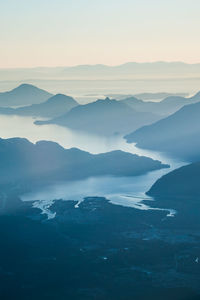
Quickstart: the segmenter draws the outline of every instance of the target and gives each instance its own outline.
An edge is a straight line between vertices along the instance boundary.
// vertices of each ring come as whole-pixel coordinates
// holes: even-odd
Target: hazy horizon
[[[119,64],[109,64],[99,63],[83,64],[62,65],[60,65],[51,66],[45,65],[30,66],[22,67],[11,67],[13,66],[7,67],[0,67],[1,70],[10,69],[31,69],[50,68],[71,68],[83,66],[91,66],[93,67],[98,66],[115,67],[122,66],[130,64],[153,64],[160,64],[158,63],[167,64],[173,64],[173,63],[189,65],[200,65],[200,60],[196,62],[190,63],[191,62],[181,61],[176,60],[174,61],[155,60],[153,61],[126,61]]]
[[[6,1],[0,0],[0,122],[1,126],[0,147],[0,299],[41,300],[139,300],[143,299],[154,300],[194,300],[200,299],[200,146],[200,0],[11,0]]]
[[[200,21],[199,17],[200,1],[176,0],[163,1],[153,0],[149,1],[141,0],[98,1],[82,0],[78,1],[50,0],[38,1],[40,0],[20,1],[14,0],[1,2],[0,7],[0,21],[1,31],[0,35],[1,45],[0,68],[9,68],[47,66],[51,67],[58,66],[69,66],[91,64],[120,65],[127,61],[145,62],[160,61],[183,61],[189,63],[195,63],[199,62],[200,43],[199,38]]]

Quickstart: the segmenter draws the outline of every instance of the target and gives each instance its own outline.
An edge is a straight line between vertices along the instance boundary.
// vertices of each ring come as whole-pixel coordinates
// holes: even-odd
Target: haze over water
[[[34,80],[12,81],[0,81],[0,93],[14,88],[19,85],[23,83],[27,83],[35,85],[50,92],[54,94],[59,93],[63,93],[72,96],[77,99],[80,104],[88,103],[94,101],[98,98],[104,98],[108,94],[119,94],[132,95],[140,93],[154,93],[158,92],[181,93],[185,93],[189,95],[192,95],[199,91],[200,78],[190,78],[156,79],[152,79],[147,78],[147,79],[116,80]]]
[[[126,143],[125,139],[120,136],[106,137],[88,134],[55,125],[50,125],[38,126],[34,124],[34,119],[30,117],[6,116],[0,115],[0,122],[2,130],[1,135],[2,138],[8,138],[17,137],[26,138],[34,143],[40,140],[47,140],[56,142],[65,148],[71,148],[75,147],[88,152],[95,154],[116,150],[120,150],[143,156],[147,156],[161,161],[170,164],[170,169],[165,169],[154,171],[142,176],[126,177],[116,177],[110,176],[94,177],[86,179],[80,181],[66,182],[53,186],[41,189],[22,196],[22,200],[43,200],[42,206],[46,205],[44,201],[48,202],[55,199],[76,200],[81,201],[84,197],[91,196],[103,196],[108,198],[113,203],[134,207],[140,209],[148,209],[148,206],[140,202],[144,199],[149,199],[145,194],[155,181],[167,172],[184,164],[183,162],[174,160],[160,153],[139,149],[135,145]],[[44,207],[41,208],[45,211]]]

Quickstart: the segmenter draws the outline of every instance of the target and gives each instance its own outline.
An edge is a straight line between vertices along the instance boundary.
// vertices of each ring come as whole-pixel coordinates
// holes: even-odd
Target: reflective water
[[[18,137],[24,137],[35,143],[37,140],[49,140],[57,142],[61,145],[66,148],[76,147],[91,153],[101,153],[119,149],[131,153],[150,157],[161,161],[170,164],[171,168],[151,172],[142,176],[132,177],[114,177],[108,176],[98,177],[94,177],[79,181],[69,182],[64,182],[58,185],[45,188],[22,196],[22,200],[44,200],[40,205],[41,208],[48,207],[47,202],[55,199],[76,200],[80,201],[87,196],[103,196],[108,198],[112,203],[121,205],[134,207],[140,209],[150,209],[150,207],[141,202],[143,199],[153,200],[145,195],[145,193],[152,185],[156,180],[169,171],[178,167],[186,163],[184,163],[170,158],[161,153],[139,149],[135,145],[126,143],[122,136],[105,137],[87,134],[82,132],[75,131],[55,125],[50,125],[38,126],[34,124],[34,119],[29,117],[3,116],[0,115],[0,136],[3,138]]]

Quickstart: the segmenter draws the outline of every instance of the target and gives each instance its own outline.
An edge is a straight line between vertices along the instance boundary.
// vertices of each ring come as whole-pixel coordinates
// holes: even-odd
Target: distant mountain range
[[[67,113],[57,118],[53,119],[49,121],[36,121],[35,123],[39,125],[46,124],[56,124],[61,126],[65,126],[77,130],[79,130],[97,134],[105,135],[122,134],[129,133],[133,128],[136,129],[146,124],[149,124],[161,118],[159,116],[150,112],[139,112],[131,108],[127,105],[121,101],[111,100],[108,97],[104,100],[98,100],[95,102],[89,104],[77,106]]]
[[[53,118],[58,117],[59,115],[67,113],[71,109],[79,104],[72,97],[60,94],[53,96],[51,94],[32,85],[27,84],[23,84],[8,92],[0,93],[0,113],[5,114],[26,115],[31,116]],[[149,113],[162,116],[166,116],[176,111],[183,106],[187,104],[194,103],[200,101],[200,92],[193,96],[194,97],[186,98],[179,96],[171,96],[164,98],[161,102],[144,101],[133,96],[125,98],[123,96],[120,103],[126,104],[130,107],[135,111]],[[91,107],[89,103],[88,105],[90,106],[84,105],[82,109],[86,111]],[[148,118],[146,124],[151,123],[152,119],[154,121],[160,119],[157,115],[157,118],[153,119],[150,118],[150,122],[149,123]],[[162,96],[167,95],[167,93],[162,93]],[[159,98],[161,95],[159,92],[158,94]],[[148,97],[149,94],[142,94],[145,95]],[[89,120],[92,116],[88,116]],[[116,104],[113,108],[118,106]],[[2,109],[3,106],[6,109]]]
[[[200,187],[199,183],[200,173],[200,161],[177,169],[165,175],[156,182],[150,189],[147,194],[154,197],[159,198],[161,197],[167,200],[170,196],[175,203],[179,198],[179,202],[183,204],[183,200],[186,198],[192,199],[196,197],[200,198]]]
[[[23,84],[10,91],[0,93],[0,107],[17,106],[28,105],[41,103],[53,96],[53,95],[47,92],[32,85],[28,84]]]
[[[145,92],[147,93],[131,94],[107,94],[104,96],[112,98],[119,100],[125,99],[133,97],[135,97],[138,99],[146,101],[160,101],[168,97],[174,96],[178,96],[185,97],[189,94],[185,93],[171,93],[163,92],[151,93]],[[90,94],[87,96],[94,96],[94,94]]]
[[[161,62],[143,63],[129,62],[124,64],[115,66],[99,65],[81,65],[69,67],[46,67],[30,68],[0,69],[0,80],[15,80],[38,79],[59,79],[63,78],[70,79],[101,79],[108,78],[117,79],[122,78],[120,79],[141,78],[185,78],[200,77],[200,64],[188,64],[181,62]]]
[[[176,96],[186,97],[188,95],[185,93],[172,93],[162,92],[160,92],[155,93],[141,93],[133,95],[135,96],[135,97],[140,99],[143,100],[149,101],[150,100],[161,100],[167,98],[167,97]]]
[[[182,159],[190,161],[196,161],[200,159],[200,102],[193,104],[184,106],[180,110],[173,114],[151,125],[142,127],[131,134],[126,136],[127,141],[136,143],[140,147],[154,150],[166,152],[174,155]]]
[[[12,192],[16,189],[23,189],[23,187],[30,189],[36,185],[56,184],[58,182],[62,181],[83,179],[92,176],[111,175],[118,176],[134,176],[143,174],[150,171],[168,167],[170,166],[161,163],[150,158],[135,155],[120,151],[116,151],[94,155],[75,148],[69,149],[65,149],[55,142],[41,141],[34,144],[25,139],[17,138],[13,138],[9,139],[0,139],[0,176],[1,194],[3,189],[7,189]]]
[[[64,95],[60,94],[56,94],[58,95],[53,96],[44,102],[39,104],[33,104],[29,106],[20,107],[18,108],[0,107],[0,114],[16,115],[25,116],[41,117],[48,118],[54,118],[59,116],[65,112],[67,112],[74,107],[78,105],[78,103],[71,97]]]
[[[191,97],[187,98],[179,96],[170,96],[166,98],[159,102],[144,101],[139,99],[135,97],[131,97],[120,100],[124,103],[125,103],[134,109],[138,111],[145,112],[151,112],[160,115],[166,116],[175,112],[179,109],[185,105],[195,103],[200,101],[200,92],[198,92],[198,93]]]
[[[166,98],[159,102],[145,101],[139,99],[135,97],[131,97],[117,101],[113,99],[107,98],[103,100],[99,100],[85,105],[80,105],[72,97],[60,94],[53,96],[49,93],[34,86],[26,84],[23,84],[11,91],[0,94],[0,114],[40,117],[50,119],[46,121],[36,121],[35,123],[39,125],[48,124],[55,124],[71,128],[77,130],[101,135],[128,134],[127,138],[129,142],[138,142],[138,145],[157,149],[157,144],[159,143],[158,150],[165,151],[169,151],[170,147],[168,141],[168,133],[166,128],[162,124],[167,122],[159,119],[167,116],[192,103],[200,103],[200,92],[191,97],[187,98],[179,96],[171,96]],[[168,120],[175,128],[180,120],[179,114],[184,114],[182,117],[182,122],[186,128],[184,132],[184,137],[182,140],[180,132],[176,139],[176,143],[181,137],[181,141],[186,140],[187,129],[192,127],[194,122],[197,111],[199,111],[199,105],[190,107],[194,114],[187,108],[174,116],[170,116]],[[150,137],[149,130],[157,126],[158,125],[157,134],[153,134],[152,138]],[[148,131],[147,137],[141,141],[138,140],[140,134]],[[162,133],[159,138],[159,131],[161,127],[166,132],[164,137]],[[193,129],[193,135],[197,131],[198,123]],[[161,146],[162,137],[166,143]],[[152,127],[139,128],[147,125],[152,125]],[[160,123],[152,124],[152,123],[160,120]],[[190,138],[193,139],[192,134],[190,130]],[[189,124],[187,126],[185,120],[188,120]],[[174,129],[170,135],[173,137]],[[188,135],[187,140],[191,142]],[[189,148],[184,146],[184,150]],[[12,106],[21,106],[14,108]],[[184,151],[181,152],[184,156]],[[47,97],[47,100],[43,100]],[[180,124],[180,128],[183,128]]]

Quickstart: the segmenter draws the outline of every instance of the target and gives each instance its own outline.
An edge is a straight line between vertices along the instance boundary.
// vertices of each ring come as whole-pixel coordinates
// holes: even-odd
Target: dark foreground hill
[[[53,95],[49,93],[32,85],[28,84],[21,84],[21,85],[8,92],[4,92],[0,93],[0,107],[16,106],[29,105],[34,104],[41,103],[45,101]]]
[[[172,218],[166,217],[166,212],[160,211],[145,211],[111,204],[105,198],[89,197],[77,206],[77,201],[67,201],[57,200],[49,209],[55,213],[55,218],[47,220],[46,215],[42,215],[40,210],[32,207],[31,202],[19,203],[15,210],[0,215],[0,294],[2,299],[39,300],[71,299],[76,300],[155,300],[159,299],[166,300],[170,299],[177,300],[187,299],[192,300],[198,300],[200,296],[199,278],[200,272],[198,260],[200,248],[199,232],[200,226],[199,218],[191,218],[193,228],[186,226],[190,208],[184,215],[180,210],[176,217]]]
[[[127,105],[119,101],[113,100],[107,98],[104,100],[98,100],[92,103],[84,105],[80,105],[74,108],[69,112],[57,118],[53,119],[49,121],[38,121],[35,123],[39,125],[46,124],[55,124],[68,127],[77,130],[86,131],[92,133],[104,135],[122,134],[129,133],[131,130],[136,129],[146,124],[150,124],[156,120],[160,119],[160,117],[152,113],[142,112],[138,112],[132,109]]]
[[[199,200],[200,194],[200,186],[199,182],[200,178],[200,161],[180,168],[175,170],[160,178],[150,189],[147,194],[156,198],[161,197],[179,199],[180,202],[185,198],[198,198]]]
[[[62,94],[58,94],[54,96],[53,96],[44,102],[42,103],[37,104],[33,104],[29,106],[20,107],[18,108],[0,107],[0,114],[14,115],[25,116],[41,117],[48,118],[53,118],[57,117],[61,115],[65,112],[67,112],[74,107],[78,105],[78,103],[71,97]]]

